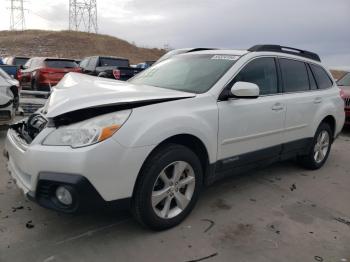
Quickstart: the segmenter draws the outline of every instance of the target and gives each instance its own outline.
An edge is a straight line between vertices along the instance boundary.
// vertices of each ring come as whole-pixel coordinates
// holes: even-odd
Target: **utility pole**
[[[97,33],[98,32],[97,17],[97,5],[96,0],[69,0],[69,30],[76,31],[81,31]]]
[[[23,0],[10,0],[11,4],[10,5],[11,14],[10,15],[10,30],[22,30],[22,32],[25,28],[25,24],[24,7]]]

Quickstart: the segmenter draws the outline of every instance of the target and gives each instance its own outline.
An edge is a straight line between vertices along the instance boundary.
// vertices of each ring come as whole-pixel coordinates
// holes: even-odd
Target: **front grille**
[[[346,107],[350,107],[350,97],[346,97],[348,98],[344,98],[345,106]]]
[[[36,194],[36,197],[40,198],[49,199],[51,198],[52,194],[52,186],[50,184],[46,183],[40,183],[40,186],[38,186]]]

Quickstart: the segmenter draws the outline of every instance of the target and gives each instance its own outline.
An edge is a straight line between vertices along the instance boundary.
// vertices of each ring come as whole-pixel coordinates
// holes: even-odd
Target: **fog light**
[[[73,202],[72,194],[71,193],[68,189],[63,186],[59,186],[56,190],[56,197],[58,201],[62,204],[67,205],[67,206],[72,204]]]

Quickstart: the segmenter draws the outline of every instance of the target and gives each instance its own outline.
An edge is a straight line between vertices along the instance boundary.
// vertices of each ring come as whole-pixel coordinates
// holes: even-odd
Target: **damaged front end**
[[[23,140],[28,144],[30,144],[35,138],[48,124],[48,120],[42,115],[38,113],[36,113],[14,124],[10,125],[10,129],[15,131],[19,137]]]

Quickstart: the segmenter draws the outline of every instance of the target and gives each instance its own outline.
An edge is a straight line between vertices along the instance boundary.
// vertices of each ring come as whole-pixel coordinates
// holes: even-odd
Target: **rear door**
[[[268,160],[278,156],[281,151],[282,136],[285,116],[285,105],[281,102],[282,96],[280,92],[279,83],[275,58],[271,57],[260,57],[249,62],[237,75],[229,86],[231,86],[238,81],[250,82],[258,85],[260,89],[260,97],[255,99],[230,99],[227,101],[218,101],[219,116],[218,151],[219,168],[224,170],[244,166],[258,162],[256,161]]]
[[[292,153],[298,151],[306,147],[309,140],[307,140],[313,137],[313,123],[317,110],[322,102],[322,98],[317,88],[317,85],[308,64],[302,61],[286,58],[280,58],[279,61],[282,79],[283,93],[283,102],[286,106],[286,115],[285,130],[283,135],[284,149],[284,153]]]

